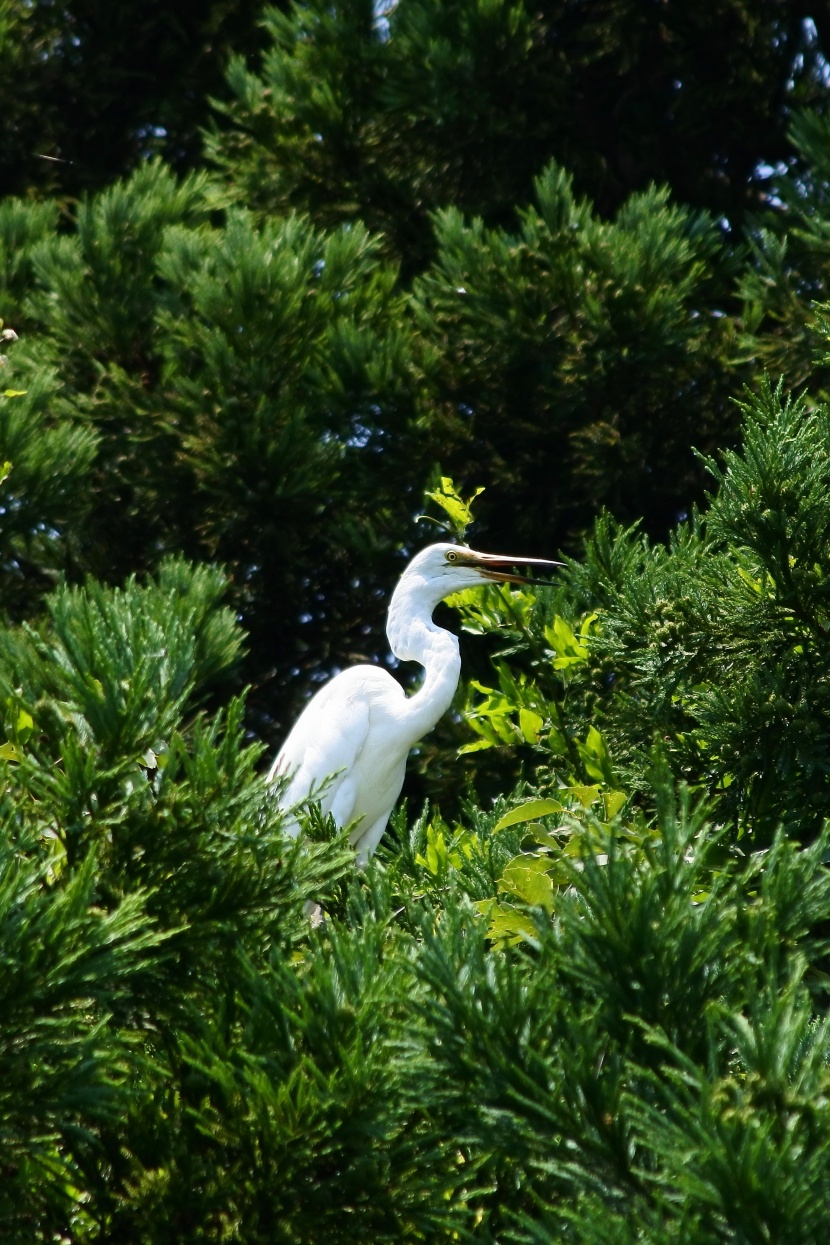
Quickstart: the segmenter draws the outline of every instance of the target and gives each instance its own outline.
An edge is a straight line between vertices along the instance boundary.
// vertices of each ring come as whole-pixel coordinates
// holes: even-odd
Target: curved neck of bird
[[[407,721],[411,724],[414,742],[433,727],[450,706],[457,687],[461,668],[458,640],[453,634],[437,626],[432,619],[432,612],[445,594],[420,579],[410,583],[400,582],[390,602],[387,624],[387,634],[393,654],[401,660],[418,662],[424,667],[425,677],[421,688],[407,700]]]

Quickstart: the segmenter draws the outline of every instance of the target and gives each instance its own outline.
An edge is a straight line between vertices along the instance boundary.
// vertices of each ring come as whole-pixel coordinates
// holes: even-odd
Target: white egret
[[[295,724],[269,772],[268,780],[286,779],[280,798],[287,831],[295,836],[300,831],[295,812],[308,801],[319,801],[323,813],[331,813],[338,827],[351,826],[350,840],[357,850],[357,864],[363,866],[378,845],[403,784],[408,753],[415,743],[431,730],[450,705],[459,681],[461,662],[457,637],[433,623],[432,613],[440,601],[455,592],[494,581],[528,582],[508,569],[518,565],[555,566],[562,564],[543,559],[521,558],[479,553],[463,546],[440,542],[424,549],[410,562],[394,590],[388,611],[387,634],[392,653],[401,660],[421,663],[426,673],[421,689],[409,697],[389,673],[373,665],[359,665],[339,673],[312,698]]]

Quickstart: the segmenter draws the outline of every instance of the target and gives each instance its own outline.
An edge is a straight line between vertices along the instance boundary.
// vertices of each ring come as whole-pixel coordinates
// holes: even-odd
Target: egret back
[[[401,790],[411,740],[406,729],[406,698],[402,689],[388,673],[373,666],[357,666],[338,675],[315,696],[298,719],[268,775],[270,782],[284,775],[289,779],[280,801],[286,811],[307,800],[319,800],[323,813],[332,813],[337,824],[344,827],[356,821],[354,840],[385,813],[387,818]],[[298,827],[293,817],[286,828],[296,834]]]

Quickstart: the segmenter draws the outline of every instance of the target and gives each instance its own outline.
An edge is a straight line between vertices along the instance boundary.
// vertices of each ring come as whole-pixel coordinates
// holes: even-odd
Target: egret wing
[[[277,757],[269,775],[269,781],[285,774],[289,780],[281,802],[286,809],[309,799],[318,799],[324,812],[334,811],[338,824],[347,824],[354,812],[354,773],[369,732],[370,718],[370,699],[364,694],[359,667],[337,676],[314,697],[299,718]],[[348,794],[351,786],[352,798]]]

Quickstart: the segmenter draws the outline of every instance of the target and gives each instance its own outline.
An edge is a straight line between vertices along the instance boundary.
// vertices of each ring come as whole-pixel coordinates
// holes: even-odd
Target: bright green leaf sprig
[[[447,518],[442,521],[427,515],[418,516],[438,523],[458,541],[463,542],[468,528],[473,521],[472,505],[476,498],[484,491],[483,487],[476,488],[466,500],[459,494],[451,477],[441,476],[439,487],[425,493],[425,499],[434,502]]]
[[[605,853],[598,851],[597,826],[609,831],[628,800],[625,792],[598,783],[593,785],[575,784],[557,789],[557,798],[536,798],[524,801],[504,814],[493,827],[493,835],[522,825],[527,828],[521,851],[507,862],[498,881],[498,894],[474,905],[488,923],[488,936],[496,945],[507,946],[538,938],[538,931],[526,907],[541,908],[550,915],[554,911],[557,892],[571,885],[574,869],[580,869],[587,854],[601,865],[605,863]],[[632,826],[621,826],[618,831],[625,839],[637,839],[643,832]],[[557,824],[545,824],[539,819],[557,817]]]
[[[451,869],[460,869],[465,859],[469,860],[477,844],[475,835],[463,829],[453,833],[437,814],[427,825],[424,851],[416,854],[415,862],[428,872],[436,881],[441,882],[445,880]]]
[[[14,703],[10,698],[7,702],[7,707],[12,717],[11,733],[14,737],[0,745],[0,760],[16,763],[20,762],[24,755],[22,747],[30,737],[34,729],[34,721],[30,713],[24,708],[16,706],[16,717]]]

